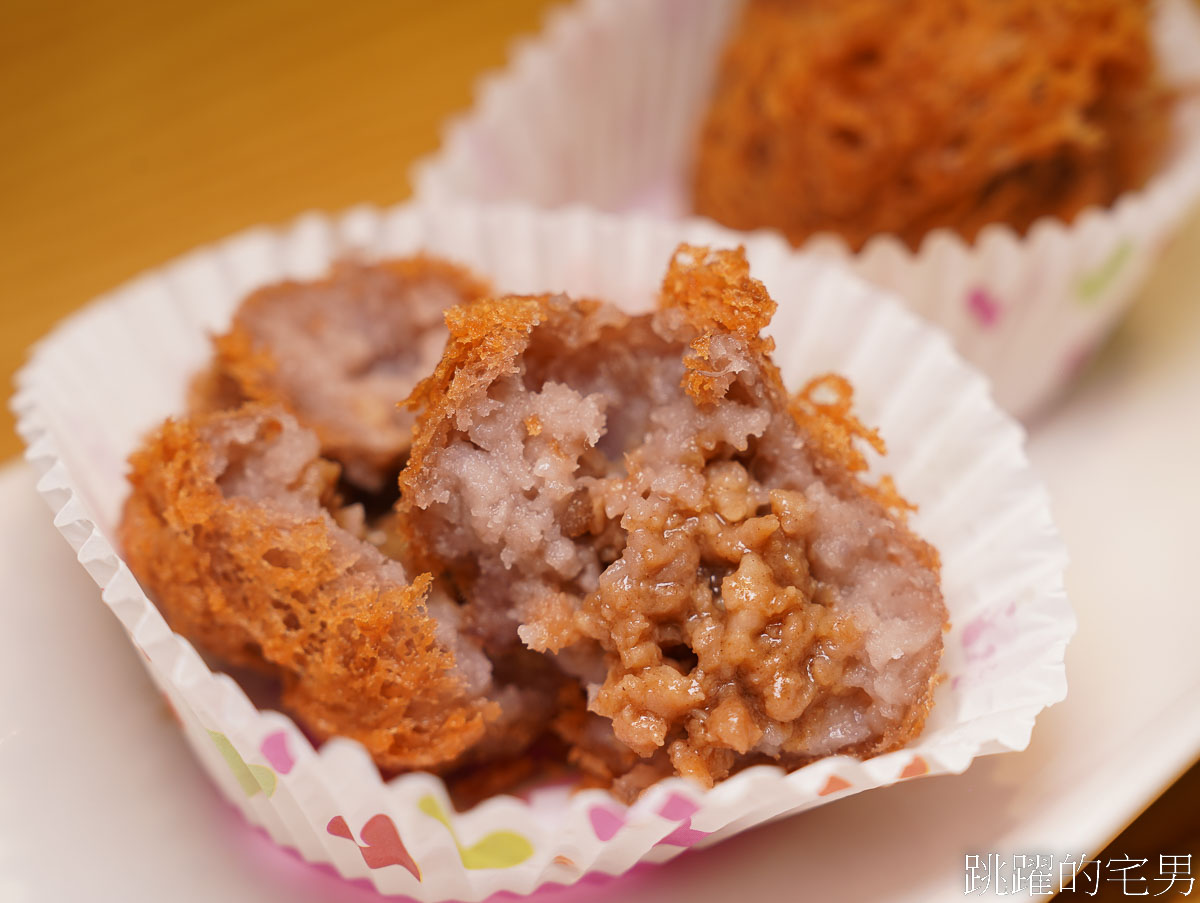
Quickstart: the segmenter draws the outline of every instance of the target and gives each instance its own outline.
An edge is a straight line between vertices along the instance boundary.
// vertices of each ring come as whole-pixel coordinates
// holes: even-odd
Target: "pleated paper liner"
[[[962,771],[978,755],[1026,747],[1037,712],[1065,695],[1063,653],[1075,623],[1063,591],[1064,550],[1051,519],[1046,496],[1024,457],[1022,431],[991,403],[985,380],[961,361],[946,339],[878,290],[825,260],[797,254],[773,237],[756,235],[745,242],[753,269],[779,303],[776,358],[792,388],[826,370],[843,372],[855,383],[859,414],[881,429],[891,451],[881,467],[920,508],[913,526],[943,553],[945,597],[952,617],[936,704],[924,733],[910,747],[865,761],[828,758],[788,774],[775,767],[752,767],[706,792],[682,779],[664,780],[628,809],[600,789],[577,792],[561,786],[492,799],[463,814],[454,813],[440,778],[417,773],[384,782],[361,745],[337,738],[316,750],[286,714],[258,710],[232,678],[212,671],[187,641],[172,633],[119,556],[113,539],[126,489],[125,460],[149,429],[184,406],[186,384],[210,357],[209,334],[224,327],[239,300],[255,287],[278,279],[319,277],[339,255],[385,256],[427,251],[464,262],[509,292],[560,290],[606,298],[632,311],[650,307],[675,244],[682,239],[728,247],[740,238],[700,222],[675,223],[574,211],[540,215],[526,209],[358,209],[336,219],[309,214],[284,230],[255,229],[144,274],[68,319],[39,344],[21,375],[13,405],[43,494],[58,526],[95,580],[178,717],[193,750],[222,791],[254,823],[313,862],[330,864],[347,878],[367,878],[378,890],[426,900],[479,900],[497,891],[529,892],[546,882],[570,884],[589,872],[619,874],[641,860],[660,861],[782,815],[919,775]]]
[[[742,0],[581,0],[550,17],[542,35],[519,46],[508,68],[481,83],[474,108],[445,131],[443,147],[413,170],[418,197],[430,200],[520,201],[547,208],[581,202],[608,211],[644,210],[677,217],[689,210],[687,183],[696,132],[708,102],[717,59]],[[1125,193],[1111,209],[1091,208],[1069,225],[1046,217],[1023,237],[1004,225],[987,227],[972,245],[945,229],[930,233],[916,254],[891,236],[877,236],[855,255],[835,236],[817,236],[806,248],[846,260],[865,278],[902,296],[912,309],[949,331],[959,352],[992,378],[997,399],[1006,410],[1024,418],[1046,404],[1088,358],[1136,294],[1158,256],[1200,194],[1200,11],[1188,0],[1165,0],[1155,6],[1154,37],[1167,81],[1187,89],[1174,108],[1174,144],[1158,174],[1142,190]]]

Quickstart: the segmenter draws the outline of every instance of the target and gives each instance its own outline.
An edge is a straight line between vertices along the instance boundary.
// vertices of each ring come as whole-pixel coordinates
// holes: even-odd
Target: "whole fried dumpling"
[[[893,233],[915,250],[928,231],[946,226],[970,241],[987,223],[1005,223],[1021,233],[1046,214],[1068,222],[1088,205],[1108,206],[1123,192],[1140,188],[1158,165],[1166,142],[1168,99],[1159,78],[1149,32],[1150,3],[1139,0],[748,0],[722,59],[693,164],[693,209],[735,229],[777,228],[798,246],[815,233],[835,232],[857,251],[873,234]]]

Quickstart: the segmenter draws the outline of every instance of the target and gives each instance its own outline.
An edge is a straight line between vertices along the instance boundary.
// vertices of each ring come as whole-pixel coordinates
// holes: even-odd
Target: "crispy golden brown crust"
[[[424,608],[432,579],[426,574],[411,582],[391,582],[400,565],[380,565],[381,555],[337,526],[323,506],[333,504],[336,466],[312,456],[280,499],[257,499],[225,492],[221,482],[237,465],[236,450],[271,442],[284,431],[299,429],[281,409],[251,406],[234,413],[214,413],[167,421],[131,459],[132,494],[125,507],[119,535],[127,561],[175,628],[207,651],[229,661],[267,669],[282,677],[284,702],[318,738],[340,734],[360,740],[383,769],[438,768],[453,760],[484,735],[485,721],[495,715],[494,704],[468,697],[454,669],[454,656],[435,635],[437,625]],[[232,428],[243,432],[226,450],[218,436]]]
[[[420,411],[408,464],[400,476],[401,500],[397,511],[407,510],[404,489],[420,471],[426,455],[452,427],[458,406],[483,391],[504,373],[515,372],[517,359],[528,344],[532,330],[550,314],[549,295],[535,296],[510,296],[482,299],[472,304],[450,308],[445,315],[449,337],[442,357],[431,375],[421,380],[403,404],[410,409]]]
[[[715,334],[732,333],[740,337],[751,351],[763,356],[763,362],[782,392],[782,384],[777,370],[767,357],[774,348],[774,340],[760,336],[777,308],[760,281],[751,278],[743,247],[736,252],[712,252],[706,247],[682,244],[677,248],[664,278],[660,299],[661,308],[679,308],[699,334],[691,343],[691,353],[685,357],[686,374],[685,389],[700,404],[711,404],[723,396],[723,388],[712,375],[712,339]]]
[[[1156,168],[1166,143],[1168,98],[1159,81],[1148,29],[1149,4],[1143,0],[1010,0],[750,0],[723,56],[717,85],[698,145],[693,184],[695,210],[735,228],[775,227],[797,245],[819,231],[839,234],[856,250],[875,234],[893,233],[915,249],[928,231],[947,226],[971,241],[985,224],[1002,221],[1022,233],[1044,214],[1069,221],[1087,206],[1111,204],[1120,193],[1140,187]]]

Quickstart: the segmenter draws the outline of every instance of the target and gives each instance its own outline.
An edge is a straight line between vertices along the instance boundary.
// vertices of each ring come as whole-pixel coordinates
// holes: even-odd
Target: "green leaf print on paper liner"
[[[1133,247],[1129,240],[1125,240],[1097,267],[1081,275],[1076,286],[1079,300],[1086,304],[1095,303],[1110,286],[1132,255]]]
[[[208,731],[210,737],[228,765],[247,797],[251,797],[261,791],[269,797],[275,792],[277,779],[275,772],[267,766],[256,764],[247,764],[226,736],[220,732]]]
[[[432,795],[425,795],[419,801],[419,810],[443,824],[449,832],[457,848],[464,867],[468,869],[493,869],[513,867],[527,860],[533,853],[533,845],[523,836],[511,831],[497,831],[487,835],[474,845],[464,848],[459,841],[446,812]]]

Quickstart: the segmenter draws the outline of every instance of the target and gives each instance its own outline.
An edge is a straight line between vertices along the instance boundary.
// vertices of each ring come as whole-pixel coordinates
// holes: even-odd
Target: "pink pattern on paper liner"
[[[623,813],[600,806],[594,806],[589,811],[589,819],[594,833],[599,840],[606,842],[614,837],[625,823],[625,818]]]
[[[691,819],[699,807],[693,802],[681,794],[671,794],[657,812],[660,817],[680,823],[673,831],[659,841],[656,846],[662,845],[688,848],[710,834],[691,827]],[[589,820],[597,838],[605,842],[613,838],[626,823],[626,812],[596,805],[589,810]]]
[[[1015,630],[1016,602],[1010,602],[1001,611],[986,611],[967,623],[963,629],[961,645],[967,668],[951,680],[951,687],[956,690],[965,682],[971,682],[991,666],[989,662]]]
[[[995,653],[997,646],[995,642],[996,634],[1004,632],[1004,628],[1015,614],[1015,602],[1010,602],[999,617],[989,612],[979,616],[968,623],[964,629],[962,643],[966,659],[970,663],[983,661],[989,658]]]
[[[243,849],[280,889],[279,899],[288,900],[298,898],[337,901],[353,900],[357,903],[382,903],[385,899],[413,903],[409,897],[382,896],[369,877],[347,878],[331,863],[306,859],[296,848],[278,845],[263,827],[249,823],[240,808],[231,805],[225,812],[229,821],[227,828],[239,849]],[[562,902],[563,893],[577,894],[585,889],[609,887],[617,900],[623,890],[652,874],[659,866],[642,861],[620,875],[597,872],[584,872],[565,883],[560,879],[549,880],[529,895],[519,895],[503,890],[488,898],[489,903],[537,900]],[[580,866],[563,856],[560,865],[579,871]]]
[[[838,775],[830,775],[823,787],[818,793],[818,796],[824,796],[833,794],[848,789],[852,786],[850,782]]]
[[[928,773],[930,769],[925,759],[917,754],[901,772],[899,776],[901,780],[914,778],[922,776]]]
[[[260,751],[269,764],[277,773],[286,775],[294,768],[295,761],[288,748],[286,734],[282,729],[268,735],[260,745]]]
[[[461,843],[454,829],[449,812],[431,795],[426,795],[418,802],[418,810],[440,822],[447,829],[465,869],[488,869],[509,868],[520,864],[533,855],[534,848],[527,838],[515,832],[506,830],[492,831],[476,843],[466,846]],[[383,812],[368,819],[360,831],[361,842],[357,841],[345,818],[338,814],[327,823],[327,833],[355,842],[367,866],[373,870],[393,865],[402,866],[421,882],[421,871],[404,844],[392,819]]]
[[[689,817],[676,829],[657,843],[656,846],[674,846],[684,848],[688,848],[706,837],[708,833],[691,828],[691,818]]]
[[[995,327],[1003,314],[1003,305],[992,293],[982,287],[975,287],[968,293],[966,301],[967,307],[981,326],[989,329]]]
[[[658,814],[665,819],[681,822],[679,827],[660,841],[657,845],[668,845],[686,848],[691,846],[708,835],[709,832],[704,832],[696,830],[691,827],[691,818],[699,808],[694,802],[679,794],[672,794],[660,809]]]
[[[362,843],[357,842],[345,819],[339,815],[330,820],[327,826],[327,833],[355,842],[366,865],[373,870],[397,864],[408,870],[420,882],[422,873],[402,842],[394,823],[388,815],[380,813],[372,817],[364,824],[360,833]]]

